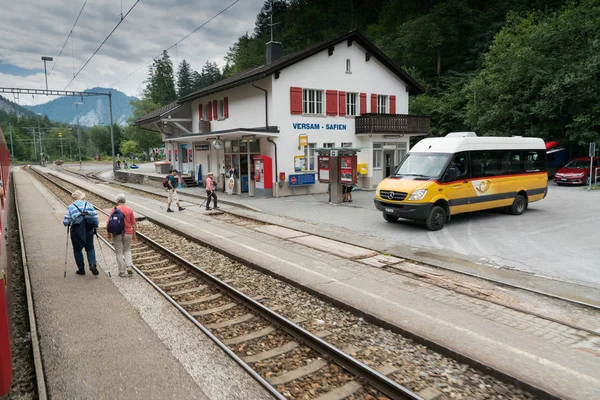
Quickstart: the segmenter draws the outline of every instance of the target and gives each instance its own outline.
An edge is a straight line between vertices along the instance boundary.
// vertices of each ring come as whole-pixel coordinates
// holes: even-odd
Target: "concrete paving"
[[[241,227],[192,207],[181,213],[166,214],[159,209],[160,202],[130,193],[128,202],[135,210],[175,228],[208,244],[270,271],[305,288],[364,312],[413,334],[518,378],[523,381],[567,399],[599,398],[600,394],[600,380],[597,373],[600,368],[600,344],[597,336],[580,332],[566,334],[565,326],[514,311],[428,284],[350,259],[314,249],[295,242],[261,232],[251,227]],[[80,182],[86,189],[114,197],[120,190],[109,186]],[[327,231],[330,236],[346,237],[347,230],[325,224],[311,223],[320,231]],[[363,236],[364,248],[375,249],[379,238]]]
[[[65,209],[41,184],[20,169],[15,169],[13,175],[22,216],[23,231],[31,279],[39,337],[49,397],[59,399],[220,399],[270,398],[263,389],[220,351],[216,345],[203,335],[155,291],[141,280],[118,278],[114,255],[104,243],[101,250],[96,241],[96,249],[100,275],[95,278],[88,270],[86,276],[77,276],[70,242],[66,265],[67,275],[64,279],[66,230],[61,226]],[[110,270],[112,278],[107,275]]]

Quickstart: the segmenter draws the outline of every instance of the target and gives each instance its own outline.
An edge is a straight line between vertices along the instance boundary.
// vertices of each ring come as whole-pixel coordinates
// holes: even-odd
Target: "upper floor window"
[[[202,120],[207,121],[209,120],[209,116],[208,112],[209,112],[207,104],[204,104],[202,108]]]
[[[352,93],[348,92],[347,94],[346,92],[346,115],[349,116],[354,116],[358,115],[357,105],[358,97],[358,93]]]
[[[220,120],[225,118],[224,107],[224,99],[219,99],[217,109],[218,111],[217,116],[218,114],[218,119]]]
[[[303,114],[310,114],[323,115],[323,90],[303,89]]]
[[[342,142],[341,145],[342,148],[352,148],[353,143],[351,142]]]
[[[381,114],[385,114],[389,113],[388,99],[388,95],[378,95],[377,98],[377,113]]]
[[[350,59],[346,59],[346,73],[350,73],[352,72],[351,69],[351,61]]]
[[[331,143],[331,142],[329,143],[323,143],[323,148],[333,148],[335,147],[335,143]]]

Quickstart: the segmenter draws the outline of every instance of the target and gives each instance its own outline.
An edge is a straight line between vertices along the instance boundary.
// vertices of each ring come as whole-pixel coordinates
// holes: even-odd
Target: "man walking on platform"
[[[173,169],[171,174],[168,179],[168,193],[167,208],[167,212],[174,212],[170,207],[172,202],[174,201],[178,207],[178,211],[182,211],[186,209],[180,206],[179,200],[176,189],[178,185],[178,180],[177,175],[178,171],[175,169]]]
[[[72,204],[68,206],[66,214],[63,220],[63,225],[70,229],[71,237],[74,253],[75,260],[78,268],[76,272],[79,275],[85,275],[85,264],[82,251],[85,247],[89,268],[93,275],[98,275],[99,273],[96,267],[96,258],[93,240],[98,224],[98,214],[91,203],[84,201],[85,194],[79,190],[72,193],[72,195],[75,200]]]
[[[214,209],[220,209],[217,205],[217,197],[215,191],[215,186],[213,178],[213,173],[208,171],[208,175],[205,184],[207,195],[206,211],[207,210],[211,210],[210,206],[211,198],[213,199],[214,203]]]
[[[108,234],[108,238],[112,240],[115,250],[120,277],[131,276],[133,275],[132,265],[133,266],[131,250],[131,244],[136,242],[136,222],[133,210],[125,205],[126,199],[125,194],[118,194],[116,200],[116,205],[108,218],[106,226]]]

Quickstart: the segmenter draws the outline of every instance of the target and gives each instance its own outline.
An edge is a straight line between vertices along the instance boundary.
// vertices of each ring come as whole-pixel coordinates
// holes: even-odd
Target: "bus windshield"
[[[409,153],[404,159],[400,165],[396,168],[391,177],[401,177],[410,176],[420,178],[438,178],[444,171],[452,155],[447,153]]]

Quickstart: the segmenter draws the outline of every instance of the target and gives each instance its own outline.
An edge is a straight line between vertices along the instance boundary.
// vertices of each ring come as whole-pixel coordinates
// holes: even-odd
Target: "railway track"
[[[278,307],[267,307],[260,302],[268,297],[262,296],[252,298],[218,278],[218,274],[210,274],[203,269],[210,266],[204,262],[204,268],[181,257],[140,232],[141,241],[133,246],[132,250],[137,272],[179,307],[182,312],[192,320],[196,321],[222,345],[228,347],[230,355],[244,367],[277,398],[302,398],[306,396],[323,399],[363,398],[422,399],[419,395],[385,376],[398,370],[392,366],[383,366],[377,370],[366,365],[348,354],[354,350],[348,347],[345,352],[323,340],[331,333],[325,330],[314,334],[298,325],[304,320],[291,321],[277,313]],[[63,196],[57,195],[65,207],[72,191],[44,177],[63,192]],[[252,356],[239,356],[240,344],[247,354],[250,348],[256,349]],[[105,229],[99,229],[105,237]]]
[[[457,398],[488,397],[498,392],[513,394],[508,398],[532,398],[529,394],[442,356],[395,334],[369,324],[341,310],[335,310],[325,303],[315,306],[311,304],[308,313],[303,307],[310,302],[321,302],[315,299],[307,300],[307,293],[295,294],[302,305],[285,299],[287,287],[283,289],[283,296],[266,295],[256,282],[275,288],[282,287],[281,282],[249,269],[236,281],[241,267],[231,260],[222,260],[216,263],[202,261],[225,257],[206,248],[199,254],[192,249],[200,246],[153,224],[140,223],[139,229],[157,240],[146,239],[134,248],[135,262],[141,275],[209,336],[214,337],[222,348],[248,369],[252,366],[257,380],[262,380],[287,398],[320,398],[328,399],[345,398],[420,398],[413,393],[425,389],[430,393],[453,392],[445,382],[455,383],[459,386]],[[397,387],[395,393],[388,391],[376,381],[387,376]],[[365,372],[355,366],[352,355],[362,360],[367,372],[376,376],[376,380],[362,376]],[[113,204],[96,196],[90,196],[90,200],[102,208],[109,208]],[[70,202],[69,193],[77,188],[73,186],[60,189],[66,202]],[[327,315],[341,314],[338,327]],[[272,320],[280,315],[272,309],[286,315],[285,322]],[[413,392],[407,391],[398,382],[405,383],[412,388]],[[49,189],[58,186],[45,177]],[[314,338],[307,339],[302,331],[311,332]],[[261,310],[265,304],[270,305],[270,311]],[[335,355],[328,354],[333,347],[336,351]],[[431,374],[424,372],[429,368],[434,369]],[[183,256],[196,262],[187,262]],[[217,283],[220,276],[225,282]],[[221,268],[223,264],[230,268]]]

